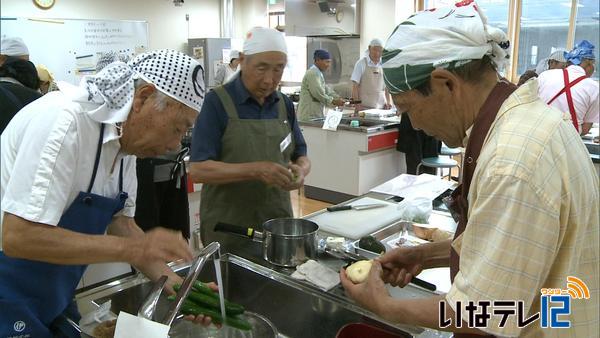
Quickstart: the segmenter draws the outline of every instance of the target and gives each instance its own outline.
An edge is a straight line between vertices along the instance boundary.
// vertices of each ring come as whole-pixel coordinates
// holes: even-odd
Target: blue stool
[[[438,171],[437,169],[451,169],[458,166],[458,162],[454,160],[449,158],[445,158],[437,156],[438,157],[433,157],[423,158],[417,167],[416,172],[419,176],[421,166],[431,167],[432,168],[436,168],[436,172]],[[449,170],[448,177],[449,181],[451,178],[451,171]]]
[[[459,182],[461,181],[461,177],[462,173],[461,168],[462,163],[462,159],[463,153],[462,155],[462,150],[458,148],[451,148],[447,147],[443,142],[442,145],[440,152],[440,155],[448,156],[451,159],[455,159],[452,157],[456,156],[460,156],[460,161],[458,161],[458,165],[457,165],[459,172],[458,176]]]

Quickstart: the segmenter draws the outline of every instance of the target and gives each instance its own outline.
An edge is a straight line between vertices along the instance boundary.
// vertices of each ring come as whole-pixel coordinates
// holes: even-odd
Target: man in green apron
[[[205,102],[196,122],[193,133],[191,155],[190,176],[195,182],[203,183],[200,211],[202,243],[220,242],[225,251],[238,252],[244,247],[251,246],[251,241],[236,238],[228,234],[214,233],[214,225],[219,222],[262,229],[262,223],[272,218],[293,217],[289,191],[300,188],[310,169],[310,162],[306,154],[306,144],[298,125],[291,100],[276,90],[287,61],[287,49],[283,35],[276,30],[257,27],[248,32],[240,59],[241,73],[223,86],[217,87],[207,94]]]
[[[298,108],[298,119],[301,121],[308,121],[312,119],[323,117],[323,109],[327,106],[344,106],[344,100],[334,91],[326,85],[323,73],[328,70],[331,64],[331,57],[328,51],[321,49],[316,49],[313,56],[314,61],[314,65],[307,70],[303,78],[302,83]]]
[[[369,43],[368,50],[368,54],[357,61],[351,76],[352,84],[352,96],[353,100],[359,100],[362,102],[356,105],[357,110],[378,108],[379,109],[391,109],[391,98],[384,85],[383,72],[381,62],[381,58],[383,47],[383,42],[379,39],[374,39]]]
[[[409,115],[413,126],[443,141],[450,147],[465,146],[462,184],[454,191],[448,205],[458,223],[454,239],[392,250],[375,260],[366,282],[354,285],[343,270],[340,274],[341,281],[348,294],[360,304],[390,322],[453,331],[456,338],[489,336],[506,337],[597,337],[599,321],[598,297],[600,248],[599,237],[599,196],[598,177],[588,153],[577,132],[563,113],[547,105],[537,94],[537,80],[533,79],[518,88],[501,77],[497,69],[508,60],[509,43],[504,32],[488,25],[482,8],[468,0],[450,6],[417,13],[398,25],[386,43],[383,59],[385,81],[397,108]],[[391,298],[384,283],[403,287],[423,269],[450,266],[451,288],[445,294],[413,299]],[[581,295],[571,290],[571,285],[578,285]],[[550,296],[546,290],[559,291]]]

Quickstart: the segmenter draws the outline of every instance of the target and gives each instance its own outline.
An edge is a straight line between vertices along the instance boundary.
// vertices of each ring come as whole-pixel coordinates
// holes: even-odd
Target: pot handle
[[[228,223],[219,222],[214,226],[214,231],[219,232],[227,232],[229,233],[238,235],[252,239],[254,239],[256,231],[252,228],[249,228],[237,225],[228,224]]]

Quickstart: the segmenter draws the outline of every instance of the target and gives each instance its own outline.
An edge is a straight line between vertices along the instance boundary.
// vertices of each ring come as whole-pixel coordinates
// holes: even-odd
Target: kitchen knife
[[[337,206],[327,207],[327,211],[332,212],[347,210],[358,210],[356,211],[378,208],[387,206],[387,204],[381,204],[383,203],[379,204],[374,204],[358,205],[354,206],[350,205],[341,205]]]

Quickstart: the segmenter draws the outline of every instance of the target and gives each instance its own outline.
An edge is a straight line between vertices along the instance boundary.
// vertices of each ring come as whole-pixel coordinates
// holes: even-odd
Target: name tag
[[[290,132],[286,137],[280,144],[280,152],[282,153],[288,148],[291,143],[292,139],[292,135]]]

